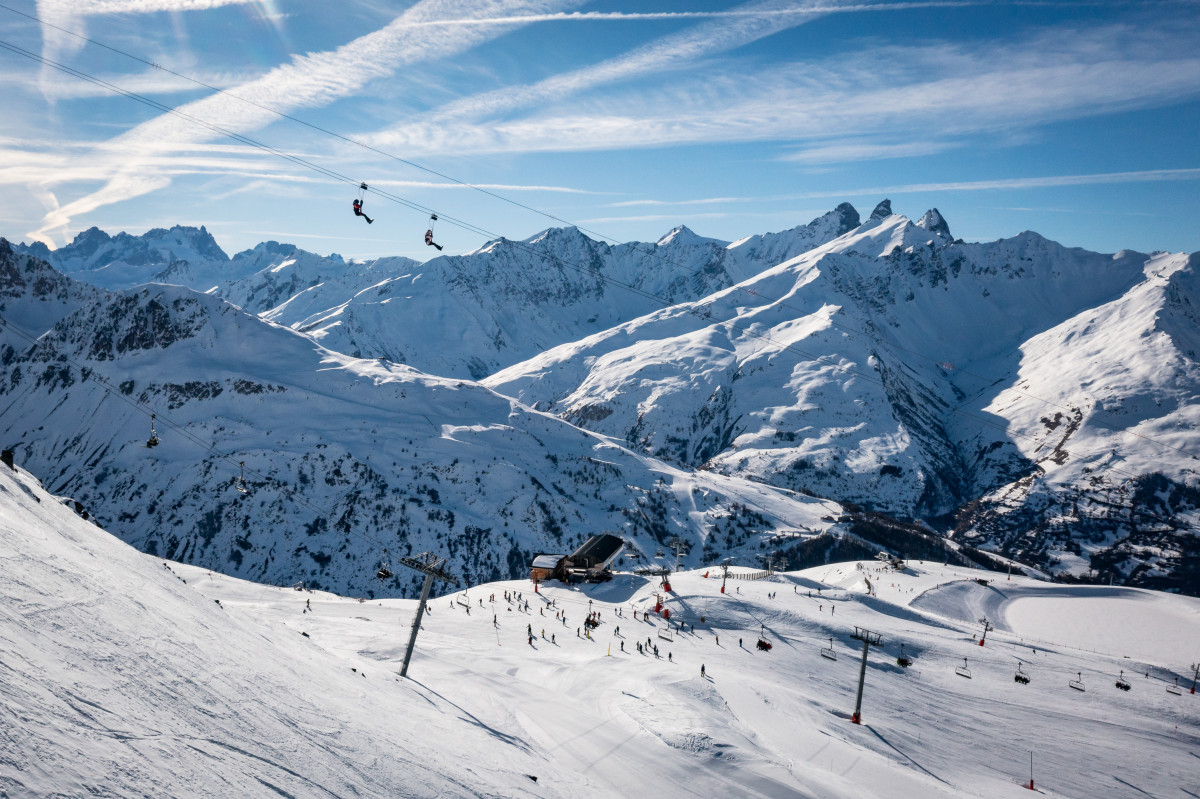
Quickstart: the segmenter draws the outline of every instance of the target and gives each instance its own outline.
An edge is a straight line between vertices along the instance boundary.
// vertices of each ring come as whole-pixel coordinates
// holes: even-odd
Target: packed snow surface
[[[407,679],[398,676],[417,601],[371,600],[261,585],[143,555],[76,515],[26,474],[3,469],[0,479],[0,796],[919,797],[1026,797],[1032,751],[1035,785],[1043,795],[1081,797],[1190,796],[1200,784],[1200,698],[1187,692],[1200,629],[1200,601],[1131,589],[1064,586],[920,561],[898,572],[874,562],[836,564],[758,579],[746,569],[703,569],[673,574],[669,594],[653,579],[621,574],[606,584],[570,586],[513,581],[454,588],[430,601]],[[857,626],[882,635],[882,647],[869,647],[861,725],[850,723],[863,643],[851,637]],[[996,624],[981,647],[976,641],[983,613]],[[586,637],[584,621],[592,611],[600,623]],[[1122,670],[1133,690],[1114,687]],[[1018,662],[1030,683],[1012,680]]]

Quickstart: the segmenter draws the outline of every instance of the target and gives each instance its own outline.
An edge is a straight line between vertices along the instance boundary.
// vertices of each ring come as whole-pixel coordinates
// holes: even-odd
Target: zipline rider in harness
[[[430,227],[426,232],[424,238],[426,245],[435,247],[439,252],[444,248],[433,241],[433,227],[438,218],[436,214],[431,215]]]
[[[366,183],[361,183],[360,188],[359,197],[354,200],[352,204],[354,215],[362,217],[367,221],[368,224],[374,223],[372,219],[363,213],[362,208],[364,195],[368,188]]]

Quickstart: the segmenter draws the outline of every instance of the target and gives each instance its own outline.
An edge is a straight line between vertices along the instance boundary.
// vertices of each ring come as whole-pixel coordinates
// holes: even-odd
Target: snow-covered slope
[[[29,477],[0,466],[0,670],[0,791],[12,796],[702,797],[839,799],[978,796],[986,799],[1027,796],[1032,751],[1034,785],[1041,795],[1067,797],[1186,796],[1196,784],[1200,697],[1189,694],[1188,643],[1200,637],[1200,600],[1128,589],[1073,588],[914,561],[906,572],[885,571],[873,563],[842,563],[757,581],[730,579],[723,594],[718,570],[674,574],[665,602],[672,624],[654,612],[657,586],[624,574],[609,584],[569,588],[550,582],[534,594],[528,581],[479,585],[431,600],[406,680],[396,678],[415,610],[414,600],[370,601],[259,585],[137,553],[71,512]],[[882,636],[882,647],[869,647],[860,726],[851,722],[863,643],[850,637],[856,625]],[[983,647],[976,644],[981,612],[996,624]],[[593,610],[600,623],[587,638],[575,633]],[[1013,682],[1018,663],[1029,684]],[[760,632],[771,651],[755,648]]]
[[[496,797],[565,796],[571,777],[522,740],[477,723],[471,708],[413,681],[398,682],[391,667],[354,668],[341,654],[328,651],[313,637],[198,594],[176,566],[139,553],[70,511],[25,474],[0,468],[0,673],[0,795],[13,797],[86,796],[129,797],[244,797],[313,796]]]
[[[635,552],[651,554],[673,536],[686,537],[695,549],[691,557],[753,553],[762,537],[780,529],[816,532],[831,527],[820,517],[841,513],[836,506],[737,478],[678,470],[472,383],[430,376],[395,363],[357,359],[324,350],[302,335],[260,320],[214,297],[171,286],[150,286],[131,293],[101,294],[61,318],[35,342],[17,326],[3,328],[0,435],[23,463],[59,492],[71,496],[120,536],[147,552],[269,582],[306,583],[348,591],[375,590],[372,577],[384,549],[398,555],[436,548],[473,582],[522,574],[537,551],[571,551],[596,531],[620,531]],[[378,590],[412,595],[415,579],[406,573]],[[152,413],[159,446],[148,449]]]

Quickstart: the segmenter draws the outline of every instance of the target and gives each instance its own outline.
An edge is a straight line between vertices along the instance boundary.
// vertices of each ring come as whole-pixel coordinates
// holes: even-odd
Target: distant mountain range
[[[203,228],[156,229],[141,237],[88,230],[60,250],[4,243],[0,250],[2,334],[0,440],[54,491],[74,497],[118,534],[145,550],[262,580],[303,579],[343,591],[409,592],[411,582],[369,587],[370,564],[389,554],[439,549],[472,580],[518,576],[534,551],[560,551],[598,531],[619,532],[649,559],[675,536],[692,543],[687,564],[782,551],[798,566],[887,549],[902,555],[1016,562],[1056,576],[1200,593],[1200,448],[1196,432],[1200,419],[1200,254],[1101,254],[1063,247],[1031,232],[985,244],[957,241],[935,208],[913,223],[883,201],[864,222],[848,203],[792,230],[724,243],[678,227],[655,243],[604,244],[572,228],[548,230],[523,241],[496,240],[467,255],[349,262],[270,241],[229,258]],[[162,446],[145,449],[150,412],[158,414]],[[243,461],[249,494],[235,490]]]

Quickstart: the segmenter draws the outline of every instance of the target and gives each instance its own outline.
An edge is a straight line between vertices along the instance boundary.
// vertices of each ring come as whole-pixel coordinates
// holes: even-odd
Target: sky
[[[495,237],[522,238],[569,223],[611,242],[656,240],[681,223],[703,235],[728,241],[800,225],[846,201],[866,217],[882,198],[912,220],[937,206],[958,238],[985,242],[1031,229],[1066,245],[1104,252],[1200,251],[1200,0],[1077,2],[766,0],[638,0],[457,0],[301,2],[285,0],[0,0],[0,236],[61,246],[91,226],[139,234],[155,227],[204,224],[229,254],[270,239],[351,258],[436,255],[422,242],[431,211],[446,254],[469,252]],[[371,226],[350,211],[362,181]]]

